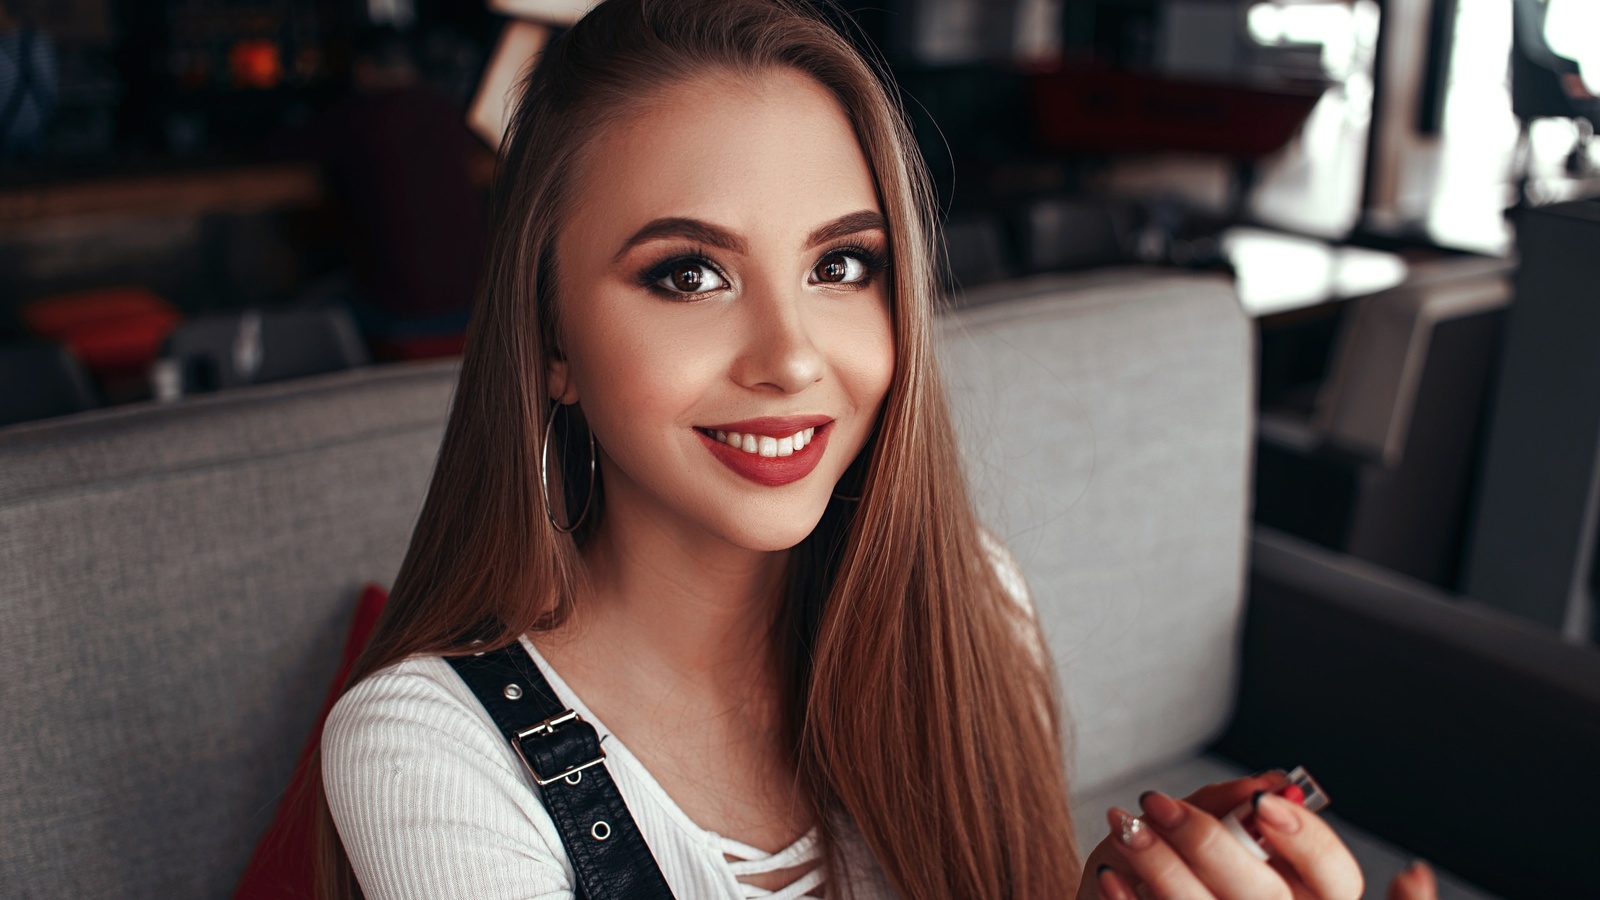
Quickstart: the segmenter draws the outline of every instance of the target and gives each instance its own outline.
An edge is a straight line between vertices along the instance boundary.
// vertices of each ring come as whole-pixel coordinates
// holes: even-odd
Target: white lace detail
[[[729,866],[736,878],[780,870],[819,860],[818,832],[813,828],[787,847],[771,853],[724,836],[718,836],[719,847],[729,862]],[[824,867],[817,865],[791,883],[776,891],[740,882],[744,898],[763,898],[767,900],[796,900],[819,896],[810,893],[825,882]]]

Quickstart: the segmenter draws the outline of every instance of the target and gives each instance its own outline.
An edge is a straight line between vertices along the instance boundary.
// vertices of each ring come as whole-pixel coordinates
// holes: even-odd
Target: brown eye
[[[662,287],[673,292],[687,294],[708,292],[724,286],[721,278],[704,263],[691,260],[684,260],[672,266],[656,283]]]
[[[671,275],[673,285],[676,289],[686,292],[693,292],[698,290],[702,282],[701,268],[697,265],[687,265],[677,268]]]
[[[825,283],[848,283],[860,281],[866,273],[866,266],[851,253],[835,252],[823,258],[816,269],[818,281]]]

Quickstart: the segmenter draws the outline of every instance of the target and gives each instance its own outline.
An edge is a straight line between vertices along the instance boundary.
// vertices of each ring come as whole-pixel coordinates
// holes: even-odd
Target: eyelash
[[[690,253],[675,255],[646,267],[637,277],[639,285],[669,299],[683,301],[704,292],[682,292],[664,288],[657,283],[685,263],[699,264],[715,272],[725,283],[729,280],[722,270],[711,261],[705,248],[697,245]],[[855,243],[848,243],[830,248],[819,257],[818,262],[836,255],[850,255],[861,261],[867,272],[860,281],[835,286],[848,289],[864,289],[875,282],[880,273],[890,268],[891,263],[886,252]]]

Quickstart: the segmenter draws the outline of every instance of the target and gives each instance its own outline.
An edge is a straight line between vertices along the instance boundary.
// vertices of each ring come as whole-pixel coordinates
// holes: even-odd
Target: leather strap
[[[584,900],[670,900],[674,897],[603,761],[605,756],[594,726],[563,705],[519,640],[504,648],[474,656],[444,657],[472,690],[540,786],[538,792],[556,825],[578,878],[578,896]]]

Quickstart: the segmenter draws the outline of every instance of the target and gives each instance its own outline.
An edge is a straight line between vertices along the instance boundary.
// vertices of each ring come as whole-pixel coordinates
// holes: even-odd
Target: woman
[[[1112,815],[1129,842],[1101,842],[1087,878],[1074,849],[1053,676],[1025,600],[1001,586],[1015,575],[973,518],[930,349],[936,247],[931,192],[902,116],[871,66],[823,21],[790,0],[606,0],[549,47],[529,78],[507,139],[489,270],[430,492],[380,628],[328,723],[321,752],[330,822],[323,861],[331,895],[381,897],[573,897],[579,874],[530,774],[447,661],[521,644],[564,704],[603,734],[604,764],[676,897],[1063,897],[1074,891],[1126,898],[1135,882],[1161,896],[1291,896],[1355,898],[1361,881],[1348,852],[1313,814],[1274,844],[1309,875],[1262,865],[1241,848],[1205,840],[1218,814],[1277,776],[1211,786],[1181,807],[1152,794],[1148,829]]]

